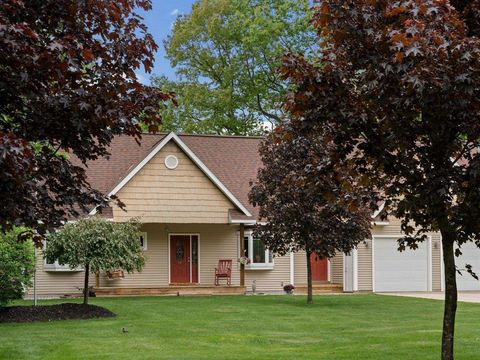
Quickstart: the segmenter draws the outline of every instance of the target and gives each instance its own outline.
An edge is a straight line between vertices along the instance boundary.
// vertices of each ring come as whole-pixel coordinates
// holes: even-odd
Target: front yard
[[[119,315],[114,318],[91,320],[63,321],[26,324],[0,324],[0,359],[227,359],[363,359],[438,359],[441,336],[442,302],[438,301],[375,295],[316,296],[314,306],[306,306],[304,296],[255,296],[193,297],[152,297],[91,299],[92,304],[104,306]],[[458,311],[456,352],[459,359],[478,359],[480,338],[480,305],[460,303]],[[42,300],[41,304],[59,302]]]

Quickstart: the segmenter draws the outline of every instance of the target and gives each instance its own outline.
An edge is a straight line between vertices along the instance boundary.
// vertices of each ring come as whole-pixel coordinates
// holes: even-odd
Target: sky
[[[137,76],[140,81],[145,84],[149,84],[151,75],[165,75],[171,79],[175,79],[175,72],[170,66],[169,62],[165,57],[165,51],[163,47],[163,41],[171,31],[171,28],[177,16],[181,14],[189,13],[195,0],[152,0],[153,9],[150,11],[142,13],[145,23],[148,27],[149,31],[153,36],[159,47],[159,49],[156,55],[156,59],[153,70],[151,74],[147,74],[142,70],[137,70]]]

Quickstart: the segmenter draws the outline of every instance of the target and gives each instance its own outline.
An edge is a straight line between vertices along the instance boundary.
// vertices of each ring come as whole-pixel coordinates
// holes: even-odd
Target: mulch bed
[[[50,321],[74,319],[87,319],[109,317],[117,316],[115,314],[105,308],[93,305],[87,305],[71,303],[63,303],[65,304],[33,306],[13,306],[2,308],[0,308],[0,323],[18,323],[44,321]]]

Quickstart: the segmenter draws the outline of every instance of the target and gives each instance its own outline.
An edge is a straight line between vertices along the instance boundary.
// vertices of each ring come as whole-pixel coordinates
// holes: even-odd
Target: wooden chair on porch
[[[220,279],[226,279],[228,287],[229,286],[231,285],[231,276],[232,264],[232,260],[227,260],[223,259],[225,260],[219,260],[217,269],[216,267],[215,270],[215,284],[216,286],[220,285],[219,282]]]

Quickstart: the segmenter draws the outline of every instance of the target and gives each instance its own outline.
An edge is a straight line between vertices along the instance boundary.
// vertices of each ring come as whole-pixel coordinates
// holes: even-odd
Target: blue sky
[[[170,33],[172,24],[178,15],[190,12],[192,5],[196,0],[152,0],[153,8],[151,11],[141,14],[144,16],[145,22],[158,45],[159,45],[159,49],[156,55],[156,59],[153,70],[151,74],[146,74],[142,71],[137,71],[137,76],[141,82],[148,84],[150,76],[163,74],[171,78],[175,78],[174,70],[170,66],[169,61],[165,57],[165,52],[163,46],[163,41],[167,36]]]

